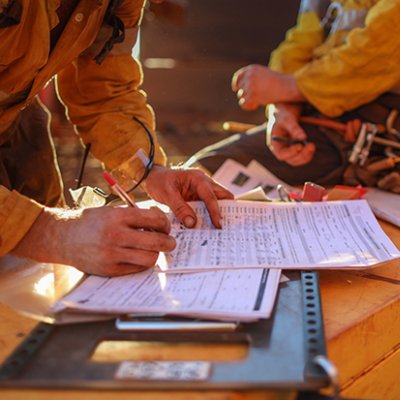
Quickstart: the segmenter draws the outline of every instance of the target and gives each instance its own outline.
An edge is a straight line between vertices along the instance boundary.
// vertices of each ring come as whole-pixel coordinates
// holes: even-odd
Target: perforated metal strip
[[[305,349],[306,368],[305,373],[306,377],[312,379],[313,376],[317,377],[321,377],[321,368],[313,361],[317,355],[326,355],[326,348],[322,312],[320,297],[319,278],[317,271],[301,271],[302,290],[303,312],[304,341]]]
[[[0,380],[9,379],[13,377],[21,370],[51,333],[54,328],[54,325],[43,323],[39,323],[31,332],[27,337],[2,364],[0,370]]]

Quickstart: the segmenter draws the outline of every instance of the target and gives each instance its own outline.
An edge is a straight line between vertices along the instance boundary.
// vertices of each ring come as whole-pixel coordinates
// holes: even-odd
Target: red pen
[[[130,197],[124,190],[115,180],[107,171],[103,171],[103,176],[112,189],[121,199],[126,205],[133,207],[137,207],[133,200]]]

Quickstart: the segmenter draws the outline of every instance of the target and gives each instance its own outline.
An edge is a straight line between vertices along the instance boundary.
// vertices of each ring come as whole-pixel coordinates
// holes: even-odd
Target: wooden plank
[[[398,348],[388,355],[376,365],[365,371],[346,386],[343,391],[343,396],[379,399],[392,400],[396,400],[400,399],[400,386],[399,382],[400,360],[400,348]]]
[[[396,260],[371,270],[349,272],[339,271],[327,271],[320,274],[322,303],[323,307],[326,335],[328,343],[328,355],[339,369],[342,385],[347,382],[388,353],[400,343],[400,331],[398,327],[400,323],[400,260]],[[382,223],[383,229],[400,249],[400,230],[390,224]]]
[[[82,400],[142,400],[164,400],[173,398],[175,400],[269,400],[295,400],[297,394],[277,393],[270,393],[257,391],[255,392],[228,392],[224,391],[200,392],[158,392],[150,391],[146,392],[136,391],[88,391],[66,390],[68,391],[45,390],[0,390],[0,398],[10,400],[63,400],[67,399]]]
[[[22,315],[18,313],[6,305],[0,304],[0,319],[1,323],[0,338],[0,362],[3,362],[7,357],[21,341],[21,340],[25,338],[37,323],[37,321]]]

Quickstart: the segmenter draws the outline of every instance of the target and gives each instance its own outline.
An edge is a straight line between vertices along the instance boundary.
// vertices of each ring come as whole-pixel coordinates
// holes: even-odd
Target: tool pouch
[[[328,138],[341,156],[342,164],[330,173],[336,176],[341,175],[341,180],[344,184],[353,186],[360,184],[364,186],[375,187],[400,194],[400,95],[394,94],[384,94],[372,102],[365,105],[334,119],[329,119],[314,109],[308,108],[303,112],[305,122],[301,123],[306,132],[316,129]],[[335,121],[342,125],[343,129],[334,127]],[[327,120],[334,122],[332,127],[326,125]]]

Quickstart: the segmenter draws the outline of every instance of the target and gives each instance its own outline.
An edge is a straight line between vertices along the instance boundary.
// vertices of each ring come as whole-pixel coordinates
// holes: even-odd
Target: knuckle
[[[180,203],[176,205],[175,210],[174,210],[176,215],[180,216],[186,213],[187,208],[185,204],[181,202]]]
[[[166,236],[161,239],[159,245],[160,252],[161,251],[172,251],[176,246],[176,242],[174,238],[170,236]]]
[[[203,179],[201,178],[204,178],[206,176],[204,172],[199,169],[193,169],[192,172],[195,177]]]
[[[164,216],[161,228],[163,232],[170,233],[171,229],[171,224],[167,216]]]
[[[107,230],[103,231],[103,234],[106,241],[110,243],[121,243],[123,240],[124,235],[118,230],[114,229],[110,229],[112,230]]]
[[[112,209],[112,214],[111,216],[113,220],[118,222],[124,219],[126,215],[126,208],[120,207],[116,207]]]
[[[148,252],[147,258],[146,256],[143,263],[146,267],[151,267],[155,265],[157,261],[159,253],[157,252]]]
[[[154,222],[158,229],[164,232],[169,232],[171,228],[170,223],[170,222],[167,216],[164,212],[157,208],[156,207],[153,211],[154,215],[152,215]]]
[[[110,246],[103,246],[99,252],[99,255],[100,259],[104,260],[104,262],[112,264],[115,259],[115,254],[114,247]]]

